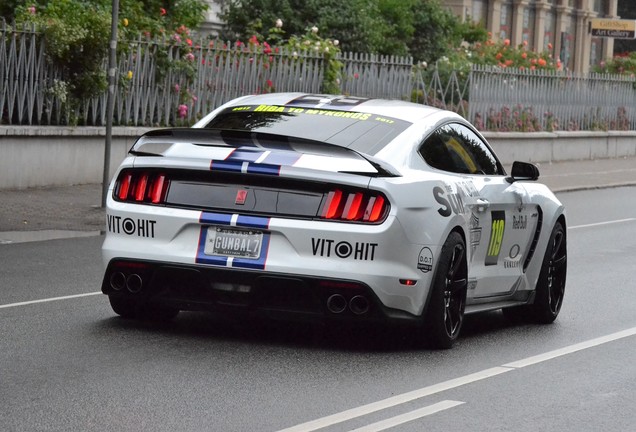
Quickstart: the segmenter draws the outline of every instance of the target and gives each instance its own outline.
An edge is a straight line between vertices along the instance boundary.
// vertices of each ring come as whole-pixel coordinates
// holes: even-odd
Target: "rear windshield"
[[[397,119],[373,114],[350,111],[326,110],[321,109],[266,105],[254,105],[228,108],[220,113],[208,122],[204,127],[213,129],[226,130],[237,130],[281,135],[325,142],[352,149],[356,151],[370,155],[375,155],[391,141],[408,127],[411,123]]]

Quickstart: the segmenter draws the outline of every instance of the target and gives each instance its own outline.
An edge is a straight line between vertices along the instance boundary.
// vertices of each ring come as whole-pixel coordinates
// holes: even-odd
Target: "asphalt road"
[[[159,326],[117,319],[99,291],[102,269],[99,251],[103,237],[93,237],[0,245],[0,429],[8,431],[212,431],[348,430],[437,431],[469,430],[482,431],[574,431],[631,430],[636,422],[636,303],[633,272],[636,249],[636,187],[559,193],[568,210],[569,267],[565,303],[557,322],[546,327],[508,323],[499,312],[469,317],[458,345],[450,351],[427,351],[402,334],[375,335],[366,331],[336,332],[297,326],[223,321],[207,314],[182,313],[172,324]]]

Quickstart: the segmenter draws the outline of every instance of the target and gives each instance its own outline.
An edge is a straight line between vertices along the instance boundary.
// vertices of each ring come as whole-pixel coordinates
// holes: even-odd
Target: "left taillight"
[[[119,201],[138,203],[143,203],[162,204],[165,200],[169,182],[166,173],[130,170],[125,170],[120,173],[115,184],[114,194],[114,198]]]

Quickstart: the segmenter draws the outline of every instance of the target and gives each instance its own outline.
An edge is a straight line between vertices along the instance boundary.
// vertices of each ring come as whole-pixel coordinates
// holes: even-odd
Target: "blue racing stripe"
[[[211,162],[210,169],[215,170],[235,172],[242,172],[243,161],[235,160],[214,160]]]
[[[280,166],[276,165],[257,163],[249,162],[241,160],[221,160],[223,161],[213,160],[210,165],[210,169],[213,171],[224,171],[241,173],[243,170],[243,165],[247,164],[247,173],[254,174],[273,175],[278,176],[280,173]]]
[[[270,218],[258,217],[250,216],[246,216],[238,215],[237,226],[240,227],[258,228],[267,229],[269,226]]]
[[[271,218],[265,217],[237,215],[236,227],[257,228],[266,229],[269,227],[270,219]],[[232,214],[226,214],[207,212],[202,212],[198,222],[203,224],[231,226]]]
[[[278,176],[280,173],[280,165],[258,164],[252,163],[248,165],[247,172],[251,174],[255,174],[274,175]]]
[[[228,214],[223,214],[206,212],[202,212],[202,213],[199,219],[200,223],[206,224],[221,225],[230,225],[231,221],[232,215]]]
[[[228,258],[219,256],[209,256],[204,254],[202,255],[198,255],[195,262],[198,264],[203,264],[214,265],[218,266],[227,267]]]

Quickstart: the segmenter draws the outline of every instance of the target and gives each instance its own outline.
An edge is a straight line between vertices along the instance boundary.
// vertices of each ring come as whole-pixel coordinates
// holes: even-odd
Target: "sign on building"
[[[592,37],[599,37],[623,39],[632,39],[636,38],[636,20],[609,19],[599,18],[590,19],[590,25],[589,27]]]

